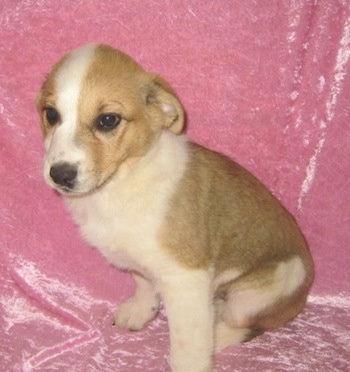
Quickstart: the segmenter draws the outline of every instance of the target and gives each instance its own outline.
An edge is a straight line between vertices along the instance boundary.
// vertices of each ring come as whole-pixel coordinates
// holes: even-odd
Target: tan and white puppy
[[[115,312],[115,324],[134,331],[141,329],[156,316],[161,299],[164,303],[169,322],[171,347],[171,367],[173,371],[190,372],[211,371],[213,352],[232,343],[246,341],[266,330],[281,326],[296,316],[304,306],[313,278],[313,263],[306,243],[294,219],[259,181],[242,167],[221,155],[190,142],[182,132],[184,124],[184,111],[173,90],[163,79],[144,70],[128,56],[108,46],[92,44],[82,47],[67,55],[55,65],[43,85],[37,101],[46,148],[44,173],[47,183],[63,195],[86,240],[101,251],[110,263],[133,273],[137,286],[136,294]]]

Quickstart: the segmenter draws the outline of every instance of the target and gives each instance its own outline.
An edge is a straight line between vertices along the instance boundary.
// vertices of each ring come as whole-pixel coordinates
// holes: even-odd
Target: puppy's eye
[[[60,121],[60,116],[58,112],[55,108],[51,107],[46,107],[44,110],[46,118],[46,119],[51,126],[55,125],[56,124]]]
[[[107,132],[112,130],[116,128],[120,123],[122,119],[120,115],[112,114],[104,114],[100,116],[99,117],[97,121],[97,128],[101,131]]]

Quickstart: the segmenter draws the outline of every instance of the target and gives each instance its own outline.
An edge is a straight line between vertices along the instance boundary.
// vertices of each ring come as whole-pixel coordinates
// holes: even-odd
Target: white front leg
[[[171,357],[171,367],[173,372],[212,372],[213,340],[214,319],[213,310],[211,280],[211,276],[207,271],[181,270],[180,273],[163,278],[161,285],[161,291],[168,318],[170,334]]]

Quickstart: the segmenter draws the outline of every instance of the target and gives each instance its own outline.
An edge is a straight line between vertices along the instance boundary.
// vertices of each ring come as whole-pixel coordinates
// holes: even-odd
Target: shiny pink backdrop
[[[61,199],[44,184],[41,167],[43,151],[42,138],[34,105],[35,96],[50,66],[67,51],[88,42],[104,42],[124,50],[148,69],[161,74],[173,85],[188,112],[188,136],[200,143],[233,157],[264,181],[297,218],[309,242],[316,264],[316,279],[308,305],[303,314],[284,328],[268,333],[248,344],[231,347],[216,356],[216,371],[349,371],[350,319],[349,249],[350,235],[350,124],[350,6],[347,0],[182,1],[178,0],[129,1],[109,0],[94,1],[0,0],[0,7],[0,344],[0,371],[113,371],[122,372],[145,371],[168,371],[167,355],[169,346],[165,311],[145,330],[131,334],[112,327],[113,310],[133,292],[133,284],[129,276],[107,265],[98,252],[83,243]]]

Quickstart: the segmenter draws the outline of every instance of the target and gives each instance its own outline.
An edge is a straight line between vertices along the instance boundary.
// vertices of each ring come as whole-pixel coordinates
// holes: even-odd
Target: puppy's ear
[[[39,110],[40,105],[42,98],[42,91],[41,91],[36,95],[35,99],[35,103],[37,110],[38,112]]]
[[[162,114],[162,126],[169,129],[172,133],[179,134],[183,131],[184,126],[185,116],[183,108],[175,93],[168,83],[164,79],[159,76],[155,75],[152,80],[147,86],[145,90],[145,99],[146,105],[153,108],[157,108]]]

